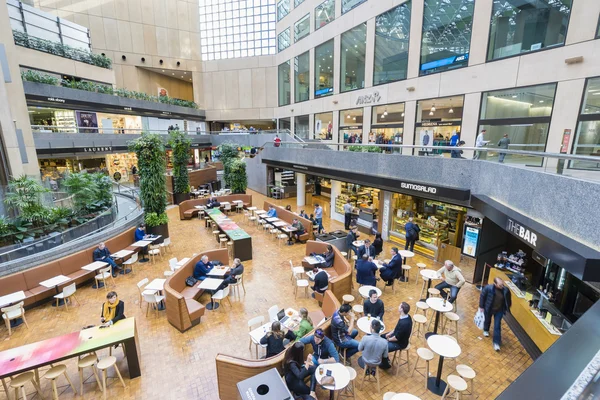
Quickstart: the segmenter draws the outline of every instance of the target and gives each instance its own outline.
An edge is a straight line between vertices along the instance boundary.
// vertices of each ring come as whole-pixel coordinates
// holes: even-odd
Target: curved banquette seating
[[[335,256],[333,266],[325,270],[330,274],[328,289],[332,291],[338,300],[342,302],[342,296],[351,293],[352,275],[351,264],[346,258],[342,256],[340,251],[336,246],[332,246]],[[312,241],[308,241],[306,247],[305,253],[307,256],[313,253],[321,254],[325,253],[328,244],[326,242]],[[310,268],[309,264],[303,261],[303,266],[306,268]],[[318,296],[317,300],[322,301]]]
[[[198,324],[205,311],[205,307],[197,300],[204,291],[196,287],[187,287],[185,281],[187,277],[192,276],[195,265],[203,255],[207,255],[210,261],[219,261],[224,265],[229,265],[228,249],[215,249],[198,254],[194,256],[180,268],[175,271],[166,281],[164,286],[166,301],[167,318],[170,323],[182,333],[193,326]]]
[[[6,295],[19,291],[23,291],[26,297],[24,301],[26,306],[30,306],[51,298],[56,294],[55,288],[47,288],[39,284],[43,281],[61,275],[68,276],[71,280],[59,286],[59,291],[65,286],[74,282],[77,284],[93,279],[95,272],[83,270],[80,268],[93,262],[93,252],[98,244],[80,251],[29,269],[6,276],[0,277],[0,296]],[[112,238],[104,240],[107,248],[112,252],[116,252],[124,249],[131,245],[134,241],[134,234],[135,228],[131,228]]]
[[[205,198],[203,199],[193,199],[184,201],[179,204],[179,208],[180,220],[190,219],[198,215],[199,210],[193,207],[200,205],[205,205],[209,199]],[[235,200],[240,200],[244,202],[244,207],[252,207],[252,196],[244,194],[233,194],[229,195],[216,197],[219,202],[231,202]]]
[[[281,375],[283,373],[282,366],[282,362],[284,358],[285,351],[275,356],[265,359],[250,359],[242,357],[219,354],[216,357],[216,362],[219,396],[222,399],[237,399],[239,396],[236,383],[276,367]],[[327,336],[330,336],[330,319],[336,309],[340,308],[340,303],[331,291],[327,290],[324,294],[322,309],[315,312],[308,312],[314,324],[325,331]],[[314,350],[308,344],[305,348],[305,357]],[[313,334],[314,330],[307,334],[308,337]],[[326,322],[322,322],[323,317],[327,318]]]
[[[293,219],[297,219],[301,222],[305,229],[305,234],[300,236],[300,240],[304,242],[304,241],[308,240],[313,239],[313,234],[312,223],[311,221],[285,209],[284,207],[279,206],[265,200],[263,208],[267,212],[270,206],[275,208],[277,212],[277,217],[282,220],[288,223],[288,224],[292,224]]]

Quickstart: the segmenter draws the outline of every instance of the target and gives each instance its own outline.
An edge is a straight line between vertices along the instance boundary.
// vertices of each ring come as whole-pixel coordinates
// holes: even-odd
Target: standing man
[[[485,129],[482,129],[480,133],[477,137],[476,140],[475,147],[480,148],[484,147],[490,141],[485,141],[484,138],[486,131]],[[480,151],[476,151],[474,155],[473,159],[480,159],[481,157],[482,152]]]
[[[444,275],[444,281],[434,287],[439,290],[443,298],[445,298],[452,304],[456,299],[460,288],[464,285],[465,281],[460,269],[454,265],[452,261],[446,260],[443,267],[437,271],[438,278]],[[450,288],[450,294],[449,299],[446,289]]]
[[[499,140],[498,144],[497,144],[499,148],[503,149],[507,149],[510,144],[510,139],[508,138],[508,134],[504,133],[503,138]],[[505,160],[506,153],[502,152],[499,152],[499,160],[498,158],[499,163],[504,163],[504,158]]]
[[[323,218],[323,208],[317,203],[316,202],[314,211],[315,219],[316,223],[317,221],[318,229],[318,233],[320,234],[323,230],[322,220]]]
[[[345,230],[349,230],[351,221],[353,207],[350,203],[350,199],[347,199],[347,200],[343,207],[344,209],[345,226]]]
[[[357,226],[352,226],[354,227],[350,227],[350,230],[347,235],[346,240],[346,245],[348,249],[348,254],[349,258],[351,255],[351,251],[352,251],[358,256],[359,249],[352,243],[357,240],[359,235],[357,231]]]
[[[393,331],[381,335],[381,337],[388,341],[388,352],[393,352],[404,349],[408,346],[410,337],[412,332],[413,322],[409,314],[410,309],[410,305],[405,302],[402,302],[399,307],[399,319]],[[380,367],[383,369],[387,369],[391,368],[388,359],[384,359]]]
[[[501,322],[505,313],[510,312],[511,304],[511,293],[509,289],[504,286],[504,282],[498,277],[496,277],[493,284],[486,285],[481,291],[479,303],[479,308],[485,315],[483,335],[488,338],[492,315],[494,318],[493,346],[495,351],[499,351],[501,344]]]
[[[415,242],[419,239],[419,235],[420,229],[417,224],[413,223],[413,217],[410,217],[408,221],[405,225],[405,238],[406,236],[405,250],[413,251]]]

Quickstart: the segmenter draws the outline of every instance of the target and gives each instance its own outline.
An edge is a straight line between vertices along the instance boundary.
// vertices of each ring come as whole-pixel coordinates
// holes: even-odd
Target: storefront
[[[348,200],[353,207],[353,221],[360,230],[369,234],[374,231],[378,231],[378,216],[380,205],[380,199],[381,191],[375,188],[363,186],[357,184],[341,182],[340,193],[335,198],[335,212],[338,216],[344,217],[344,206]]]
[[[127,182],[134,182],[134,178],[132,173],[133,165],[137,166],[137,157],[135,153],[127,153],[117,153],[107,154],[103,156],[96,155],[61,158],[39,158],[39,164],[42,180],[45,181],[53,180],[59,183],[70,173],[85,171],[92,172],[105,172],[112,178],[119,177],[118,181],[122,183]]]
[[[368,140],[369,144],[388,144],[401,145],[403,142],[404,114],[404,103],[398,103],[381,106],[377,106],[373,107],[372,116],[371,132],[369,134]],[[386,149],[386,152],[392,152],[391,149]],[[400,149],[395,149],[395,152],[400,152]]]
[[[573,141],[572,153],[577,155],[594,156],[600,156],[600,81],[600,77],[588,79],[586,85],[584,96],[580,111],[576,133],[576,137]],[[600,170],[600,157],[599,162],[587,161],[569,161],[569,167],[576,169]],[[563,145],[561,152],[567,152],[570,131],[565,131],[563,138],[566,136],[566,146]]]
[[[356,108],[358,109],[343,110],[339,112],[339,143],[362,143],[363,139],[363,116],[364,108]]]
[[[326,113],[315,114],[314,118],[315,122],[315,130],[314,128],[315,135],[314,139],[323,140],[332,140],[333,120],[333,112],[324,112]]]
[[[477,252],[477,261],[474,280],[489,284],[496,276],[505,281],[512,293],[512,302],[511,315],[506,317],[509,324],[526,348],[532,349],[535,357],[546,350],[579,318],[600,298],[600,288],[586,281],[597,282],[600,265],[600,253],[517,212],[485,196],[473,196],[472,203],[474,207],[485,215]],[[522,330],[514,329],[514,324],[519,324]],[[523,330],[527,335],[519,335]]]
[[[415,145],[420,145],[424,147],[418,151],[419,155],[450,153],[448,150],[436,150],[435,146],[449,146],[451,137],[455,134],[461,135],[461,131],[464,96],[453,97],[423,100],[417,102],[416,136],[414,141]]]

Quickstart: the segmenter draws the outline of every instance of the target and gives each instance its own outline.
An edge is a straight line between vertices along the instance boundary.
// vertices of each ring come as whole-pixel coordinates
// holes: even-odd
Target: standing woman
[[[110,326],[118,321],[126,318],[124,314],[124,302],[118,299],[117,292],[112,291],[107,294],[107,301],[102,305],[101,321],[103,326]]]
[[[316,381],[314,377],[316,366],[312,363],[312,359],[311,355],[304,361],[304,351],[305,345],[301,342],[297,342],[287,350],[285,355],[283,365],[286,384],[289,390],[294,394],[305,400],[316,399],[315,389],[316,385]],[[311,388],[303,381],[309,376],[314,376],[311,379]]]
[[[304,307],[299,309],[299,313],[302,319],[300,321],[298,329],[294,333],[296,336],[296,341],[303,337],[308,333],[313,330],[313,322],[308,314],[308,310]]]
[[[383,250],[383,242],[382,238],[381,233],[377,233],[374,240],[372,244],[375,248],[375,257],[379,255]]]

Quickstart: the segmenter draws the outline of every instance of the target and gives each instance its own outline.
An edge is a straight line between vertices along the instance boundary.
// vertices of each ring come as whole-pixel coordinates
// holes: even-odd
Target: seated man
[[[314,331],[314,335],[304,337],[299,340],[306,345],[311,344],[313,351],[313,358],[312,360],[314,365],[336,363],[340,363],[339,355],[335,348],[334,343],[327,337],[322,329],[318,328]]]
[[[267,213],[267,217],[270,218],[277,218],[277,213],[276,209],[272,206],[269,206],[269,209]]]
[[[327,245],[327,251],[321,255],[324,259],[324,261],[320,265],[321,268],[328,268],[332,267],[334,262],[335,256],[335,254],[331,245]]]
[[[369,239],[365,239],[365,241],[364,245],[358,248],[357,256],[359,260],[364,254],[366,254],[368,258],[369,257],[373,258],[376,257],[376,250],[374,246],[371,243]]]
[[[452,261],[446,260],[443,267],[437,271],[438,277],[444,276],[444,281],[435,286],[436,289],[440,290],[442,297],[447,299],[452,304],[456,299],[460,288],[464,285],[465,281],[460,269],[454,265]],[[444,290],[450,288],[450,295],[448,298],[448,293]]]
[[[392,257],[389,263],[384,263],[382,268],[380,270],[380,277],[386,282],[386,286],[392,286],[394,280],[400,276],[402,272],[402,259],[398,252],[398,248],[394,246],[391,250]]]
[[[313,268],[313,273],[315,273],[314,281],[314,285],[312,288],[313,291],[317,293],[322,294],[328,289],[328,276],[326,271],[322,270],[319,271],[319,267],[315,266]],[[315,297],[314,292],[312,295],[313,299]]]
[[[361,368],[365,368],[365,375],[370,373],[368,366],[379,366],[380,364],[389,365],[388,352],[388,344],[386,340],[379,336],[382,327],[380,320],[372,319],[370,329],[371,333],[363,337],[359,344],[359,351],[363,351],[361,357],[359,357],[358,362]]]
[[[353,242],[357,240],[359,236],[356,226],[352,226],[346,238],[346,245],[348,249],[348,255],[351,256],[351,251],[353,251],[357,256],[358,254],[358,249],[357,247],[353,245]]]
[[[376,265],[370,260],[366,254],[364,254],[361,259],[358,260],[355,265],[356,271],[356,277],[358,284],[365,285],[376,286],[376,278],[375,273],[378,269]]]
[[[98,248],[93,251],[93,261],[99,261],[108,263],[112,268],[112,276],[116,278],[119,268],[115,261],[114,261],[110,255],[110,252],[103,242],[101,242],[98,247]]]
[[[214,268],[214,265],[211,263],[206,255],[203,255],[200,260],[196,263],[193,274],[194,278],[201,281],[205,279],[210,271]]]
[[[136,242],[139,241],[143,240],[146,236],[145,228],[145,224],[141,223],[137,229],[135,230],[134,239]]]
[[[384,308],[384,304],[382,300],[378,298],[376,290],[373,289],[369,291],[369,298],[364,301],[363,307],[363,311],[364,315],[369,315],[380,320],[383,320],[383,316],[385,311]]]
[[[410,336],[412,332],[412,319],[409,314],[410,305],[403,301],[399,307],[399,319],[393,331],[381,335],[381,337],[388,341],[388,352],[393,352],[398,350],[405,349],[408,345]],[[388,361],[386,365],[385,360],[382,363],[381,368],[385,369],[392,368]]]
[[[358,331],[354,328],[355,320],[355,316],[350,305],[348,304],[343,304],[340,308],[333,313],[331,320],[331,333],[334,343],[341,349],[346,349],[346,360],[349,360],[351,356],[357,353],[358,351],[359,342],[354,338],[358,335]]]
[[[237,283],[239,276],[243,274],[244,270],[244,266],[241,263],[240,258],[236,258],[233,260],[233,264],[231,268],[225,275],[223,282],[217,289],[217,291],[223,289],[229,285]]]
[[[297,219],[293,219],[292,226],[292,227],[297,229],[293,233],[293,234],[295,237],[297,242],[301,241],[300,240],[300,236],[304,234],[305,233],[305,229],[302,223]]]

